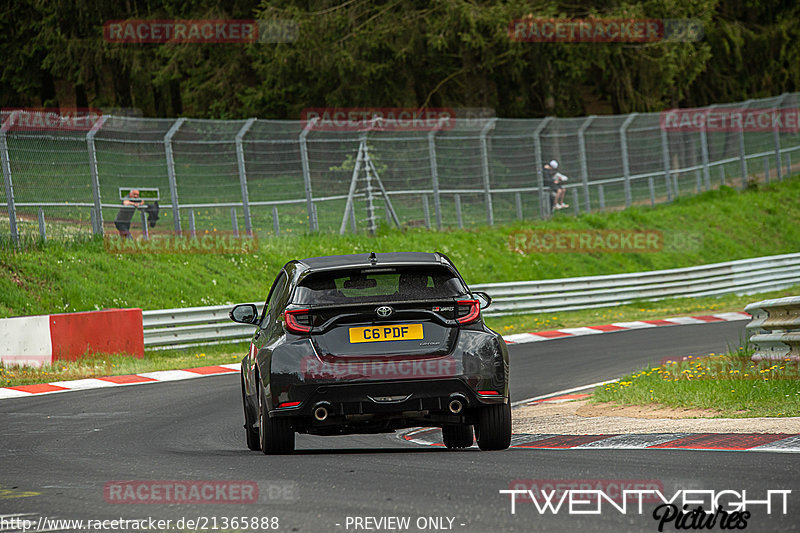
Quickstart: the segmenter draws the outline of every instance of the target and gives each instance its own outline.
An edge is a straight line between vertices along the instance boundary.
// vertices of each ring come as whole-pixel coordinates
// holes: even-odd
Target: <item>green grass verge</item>
[[[660,366],[649,366],[641,371],[625,376],[617,382],[595,389],[591,400],[596,403],[610,402],[620,405],[646,405],[709,410],[719,417],[746,418],[751,417],[781,417],[800,416],[800,363],[786,360],[754,362],[750,361],[752,350],[743,345],[723,355],[713,354],[678,362],[668,362]]]
[[[22,251],[0,246],[0,317],[125,307],[153,309],[221,304],[265,299],[270,283],[282,265],[290,259],[322,255],[394,251],[440,251],[449,255],[469,284],[596,275],[680,267],[797,251],[800,247],[800,225],[786,222],[800,219],[800,178],[795,178],[744,192],[724,188],[656,207],[636,207],[615,213],[595,213],[574,217],[557,217],[547,222],[528,222],[466,230],[437,231],[413,230],[384,230],[377,236],[321,234],[262,239],[257,250],[248,254],[115,254],[106,252],[102,242],[93,240],[64,243],[49,242],[31,246]],[[671,236],[688,233],[700,237],[701,244],[687,247],[669,246],[658,252],[636,253],[556,253],[520,254],[509,244],[516,232],[529,229],[568,230],[583,229],[660,230]]]
[[[246,343],[239,343],[172,350],[146,351],[143,358],[120,355],[93,355],[77,361],[57,361],[52,364],[39,367],[27,367],[0,365],[0,387],[4,387],[109,376],[135,374],[163,370],[183,369],[222,364],[239,363],[249,347]]]

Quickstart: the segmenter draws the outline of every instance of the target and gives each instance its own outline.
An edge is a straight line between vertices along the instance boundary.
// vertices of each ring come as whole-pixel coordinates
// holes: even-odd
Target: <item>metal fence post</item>
[[[176,176],[172,146],[172,138],[181,126],[186,120],[186,118],[178,118],[164,137],[164,143],[172,206],[174,229],[175,234],[181,234],[181,228],[178,196],[177,189]]]
[[[460,196],[457,192],[454,196],[455,208],[456,212],[457,224],[459,229],[463,229],[463,221],[462,216],[461,201]]]
[[[595,115],[591,115],[582,123],[577,133],[581,174],[584,193],[584,211],[588,213],[591,209],[590,194],[588,178],[588,166],[586,157],[585,136],[585,131],[597,117]]]
[[[744,121],[742,121],[739,130],[739,149],[740,153],[739,157],[740,161],[740,168],[742,179],[742,189],[746,189],[748,184],[747,162],[746,155],[746,150],[744,132]],[[742,105],[743,110],[747,108],[752,100],[748,100]]]
[[[273,206],[272,209],[273,229],[276,236],[280,236],[280,227],[278,210],[277,206]]]
[[[667,198],[670,203],[673,199],[673,190],[671,178],[671,172],[670,157],[668,141],[668,135],[665,127],[663,125],[660,127],[661,133],[662,156],[664,168],[664,173],[666,184]]]
[[[39,220],[39,234],[42,238],[43,242],[47,240],[47,227],[44,222],[44,210],[40,207],[38,212]]]
[[[515,202],[516,206],[517,218],[518,220],[522,220],[524,219],[523,212],[523,207],[521,193],[516,191],[515,196]]]
[[[773,120],[773,137],[775,145],[776,168],[778,180],[782,180],[783,176],[782,169],[780,135],[779,125],[782,121]],[[784,92],[778,99],[778,100],[773,106],[773,116],[788,94]]]
[[[195,214],[193,209],[189,209],[189,227],[191,239],[196,237],[196,235]]]
[[[424,216],[425,227],[428,229],[431,229],[431,224],[429,206],[429,201],[427,195],[422,194],[422,201]]]
[[[490,130],[494,128],[497,120],[496,118],[490,118],[481,130],[480,135],[480,140],[482,156],[482,165],[484,190],[486,206],[487,223],[492,226],[494,222],[490,180],[488,156],[487,135]]]
[[[554,118],[552,117],[546,117],[537,127],[533,134],[535,163],[538,180],[538,193],[540,208],[540,217],[545,220],[549,215],[549,200],[545,197],[544,192],[543,161],[541,143],[541,134],[544,130]]]
[[[94,207],[91,207],[89,211],[90,211],[90,222],[92,230],[92,233],[96,235],[98,230],[97,229],[97,216],[96,211]]]
[[[231,207],[231,218],[232,228],[233,234],[235,238],[238,238],[239,236],[238,222],[236,209],[235,207]]]
[[[140,213],[141,213],[142,229],[142,238],[145,240],[149,240],[149,234],[148,223],[146,214],[144,210],[141,210]]]
[[[44,213],[43,209],[40,206],[38,209],[38,219],[39,229],[40,235],[43,241],[47,241],[46,232],[46,227]]]
[[[601,210],[605,210],[605,203],[604,188],[602,184],[598,186],[598,198]]]
[[[580,215],[579,200],[578,189],[573,187],[572,190],[572,198],[573,204],[574,214],[576,217]]]
[[[620,127],[620,137],[621,157],[623,166],[624,182],[625,205],[629,208],[632,203],[632,199],[630,167],[628,157],[629,157],[627,143],[627,133],[626,131],[631,122],[638,116],[638,113],[631,113],[626,119]]]
[[[700,131],[701,139],[701,147],[702,169],[705,190],[711,190],[711,183],[709,163],[709,154],[707,134],[707,127],[704,126]],[[707,124],[707,115],[717,106],[712,105],[707,107],[705,114],[706,119],[703,123]]]
[[[313,117],[305,126],[299,136],[300,151],[303,176],[309,222],[309,228],[312,233],[318,230],[318,226],[316,218],[316,211],[314,207],[309,164],[306,137],[318,120],[318,117]]]
[[[11,237],[15,246],[19,246],[19,236],[17,224],[13,185],[11,172],[9,152],[6,133],[11,127],[18,112],[12,112],[0,128],[0,155],[4,180],[7,207],[9,219]]]
[[[764,172],[766,185],[770,183],[770,166],[769,159],[768,157],[764,157]]]
[[[436,226],[438,230],[442,229],[441,201],[438,176],[438,169],[435,142],[435,137],[442,125],[442,119],[428,134],[428,142],[431,176],[434,201],[434,211]]]
[[[108,118],[108,115],[101,115],[93,125],[86,137],[89,158],[94,206],[96,213],[96,227],[92,227],[95,234],[103,235],[103,220],[99,179],[98,166],[96,154],[95,137]]]
[[[238,170],[239,174],[245,226],[245,231],[247,236],[252,236],[252,227],[250,210],[249,205],[249,197],[247,185],[246,169],[243,144],[243,138],[256,120],[255,118],[249,118],[235,136]]]

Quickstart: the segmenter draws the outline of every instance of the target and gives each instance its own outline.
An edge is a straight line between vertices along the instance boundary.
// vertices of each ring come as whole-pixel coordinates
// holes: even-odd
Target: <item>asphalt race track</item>
[[[658,531],[658,521],[652,517],[654,504],[645,504],[642,515],[631,504],[624,514],[608,504],[595,515],[570,515],[565,507],[554,513],[540,514],[532,503],[519,502],[512,515],[509,496],[498,493],[518,480],[634,480],[658,483],[668,499],[678,490],[747,490],[748,500],[764,500],[768,490],[789,490],[787,515],[777,504],[767,516],[764,505],[754,505],[745,531],[792,531],[800,528],[800,455],[788,453],[671,450],[547,450],[513,449],[501,452],[453,451],[405,442],[394,435],[323,437],[298,436],[296,455],[270,457],[245,449],[239,378],[236,374],[183,381],[0,400],[0,531],[22,530],[13,520],[31,520],[34,530],[51,519],[113,520],[118,518],[172,520],[172,531],[268,531],[264,528],[222,527],[225,518],[278,518],[257,525],[277,525],[277,531],[430,531],[449,530],[469,532],[529,531]],[[510,346],[512,399],[516,401],[616,377],[667,357],[723,351],[744,337],[744,322],[723,322],[617,332]],[[220,503],[118,503],[108,491],[124,480],[157,481],[230,480],[259,485],[259,502],[245,503],[228,493],[235,503],[224,503],[225,493],[212,498]],[[356,521],[355,517],[408,517],[409,527],[394,522]],[[676,531],[675,522],[669,522],[663,531]],[[54,532],[78,529],[50,527]]]

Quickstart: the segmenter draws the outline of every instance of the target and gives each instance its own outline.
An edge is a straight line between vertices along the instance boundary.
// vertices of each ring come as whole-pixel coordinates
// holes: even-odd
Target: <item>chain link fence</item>
[[[311,232],[368,231],[380,223],[394,223],[385,198],[389,198],[398,220],[403,227],[456,228],[553,217],[542,173],[543,164],[552,159],[560,161],[559,171],[568,176],[566,201],[571,205],[557,216],[661,203],[724,185],[745,188],[749,177],[764,180],[781,179],[797,171],[800,135],[797,123],[762,124],[758,127],[666,128],[663,113],[536,119],[455,119],[450,128],[425,131],[327,131],[298,121],[159,119],[102,116],[85,131],[17,129],[13,111],[1,114],[0,145],[4,186],[0,191],[0,240],[17,244],[24,239],[60,239],[116,232],[113,222],[125,191],[135,188],[153,190],[162,211],[156,232],[255,234],[260,237]],[[800,92],[695,110],[694,115],[727,110],[778,110],[790,117],[800,109]],[[369,153],[372,171],[354,172],[364,151]]]

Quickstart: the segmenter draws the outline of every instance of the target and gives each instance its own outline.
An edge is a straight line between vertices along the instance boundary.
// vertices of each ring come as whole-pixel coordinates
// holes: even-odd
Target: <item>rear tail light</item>
[[[493,390],[481,390],[477,391],[477,393],[482,396],[497,396],[501,394],[497,391]]]
[[[299,406],[302,403],[299,401],[294,401],[290,402],[284,402],[278,405],[277,408],[281,409],[282,408],[291,408]]]
[[[460,324],[469,324],[476,321],[480,316],[480,305],[478,300],[463,300],[457,302],[457,316],[456,321]]]
[[[309,309],[302,309],[300,310],[288,310],[284,312],[285,327],[289,332],[297,334],[305,334],[311,332],[311,318],[309,314]]]

